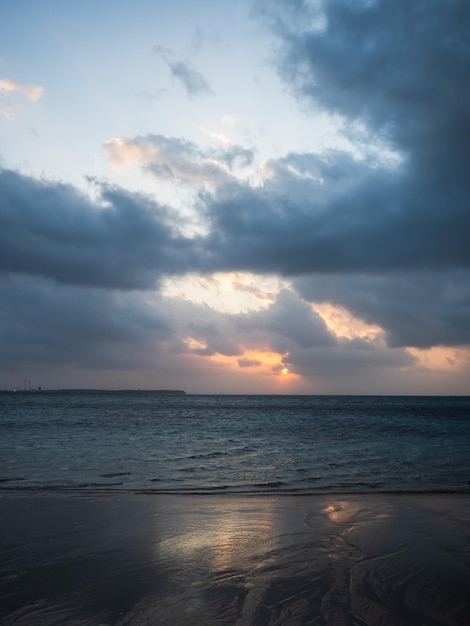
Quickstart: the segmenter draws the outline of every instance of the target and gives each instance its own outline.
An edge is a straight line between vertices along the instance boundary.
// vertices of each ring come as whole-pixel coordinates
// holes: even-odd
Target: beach
[[[4,492],[0,498],[0,624],[5,625],[149,625],[153,624],[190,625],[324,624],[328,625],[470,625],[470,498],[464,494],[385,494],[302,496],[262,496],[122,495],[39,493],[14,495]]]

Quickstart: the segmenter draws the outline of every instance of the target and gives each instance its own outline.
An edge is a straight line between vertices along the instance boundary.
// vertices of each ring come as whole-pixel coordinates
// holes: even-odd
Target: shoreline
[[[470,603],[467,592],[470,587],[470,498],[465,494],[392,494],[252,495],[222,494],[202,495],[86,494],[0,492],[0,624],[78,624],[94,626],[107,624],[236,625],[278,624],[377,625],[444,624],[462,626],[470,623]]]
[[[10,497],[33,497],[37,496],[46,497],[73,497],[77,496],[94,498],[107,497],[153,497],[164,496],[207,498],[217,497],[224,498],[324,498],[330,497],[341,498],[353,497],[424,496],[470,496],[470,486],[456,487],[449,489],[442,488],[416,489],[393,489],[345,490],[328,488],[324,490],[297,490],[293,489],[277,490],[256,490],[242,489],[238,490],[222,487],[217,487],[213,489],[195,488],[180,489],[121,487],[121,483],[99,485],[95,484],[73,485],[8,485],[9,482],[18,482],[24,478],[0,478],[0,496]]]
[[[183,396],[187,395],[185,391],[181,390],[155,389],[120,389],[82,388],[77,388],[51,389],[38,387],[37,389],[18,389],[0,390],[0,394],[9,395],[98,395],[152,395],[175,396]]]

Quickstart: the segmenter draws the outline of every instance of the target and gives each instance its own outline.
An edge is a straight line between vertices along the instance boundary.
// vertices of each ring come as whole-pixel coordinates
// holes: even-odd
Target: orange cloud
[[[313,308],[323,319],[329,330],[338,337],[349,339],[359,338],[371,340],[376,339],[383,331],[379,326],[368,324],[353,315],[342,307],[333,305],[328,303],[313,303]]]
[[[470,366],[470,349],[465,347],[454,348],[442,346],[437,346],[427,349],[407,348],[407,351],[413,355],[418,361],[420,367],[427,370],[446,371],[455,371]]]
[[[41,97],[44,91],[44,87],[37,85],[30,86],[14,82],[8,79],[0,79],[0,92],[19,92],[23,94],[31,100],[36,101]]]
[[[286,367],[285,360],[286,356],[275,352],[269,351],[245,349],[242,356],[229,356],[218,354],[207,357],[213,362],[219,365],[223,365],[237,371],[244,370],[248,373],[253,375],[270,376],[276,377],[285,381],[289,380],[293,381],[301,378],[300,376],[292,372]]]

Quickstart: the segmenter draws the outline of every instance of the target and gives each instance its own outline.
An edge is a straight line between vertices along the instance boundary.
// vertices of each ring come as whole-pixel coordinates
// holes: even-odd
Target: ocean
[[[466,493],[470,491],[470,397],[280,396],[224,395],[160,395],[149,393],[60,394],[32,393],[0,393],[0,490],[11,492],[37,491],[90,493],[227,494],[324,494],[446,492]]]

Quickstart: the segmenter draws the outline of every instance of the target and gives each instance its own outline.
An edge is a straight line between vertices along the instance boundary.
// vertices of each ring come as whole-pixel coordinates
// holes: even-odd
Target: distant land
[[[154,390],[140,389],[122,389],[117,390],[101,389],[84,389],[78,388],[56,389],[46,389],[39,388],[35,389],[27,390],[22,389],[12,390],[0,390],[0,393],[13,393],[28,394],[32,393],[53,394],[121,394],[132,395],[137,394],[160,395],[186,395],[186,392],[182,390],[176,390],[158,389]]]

